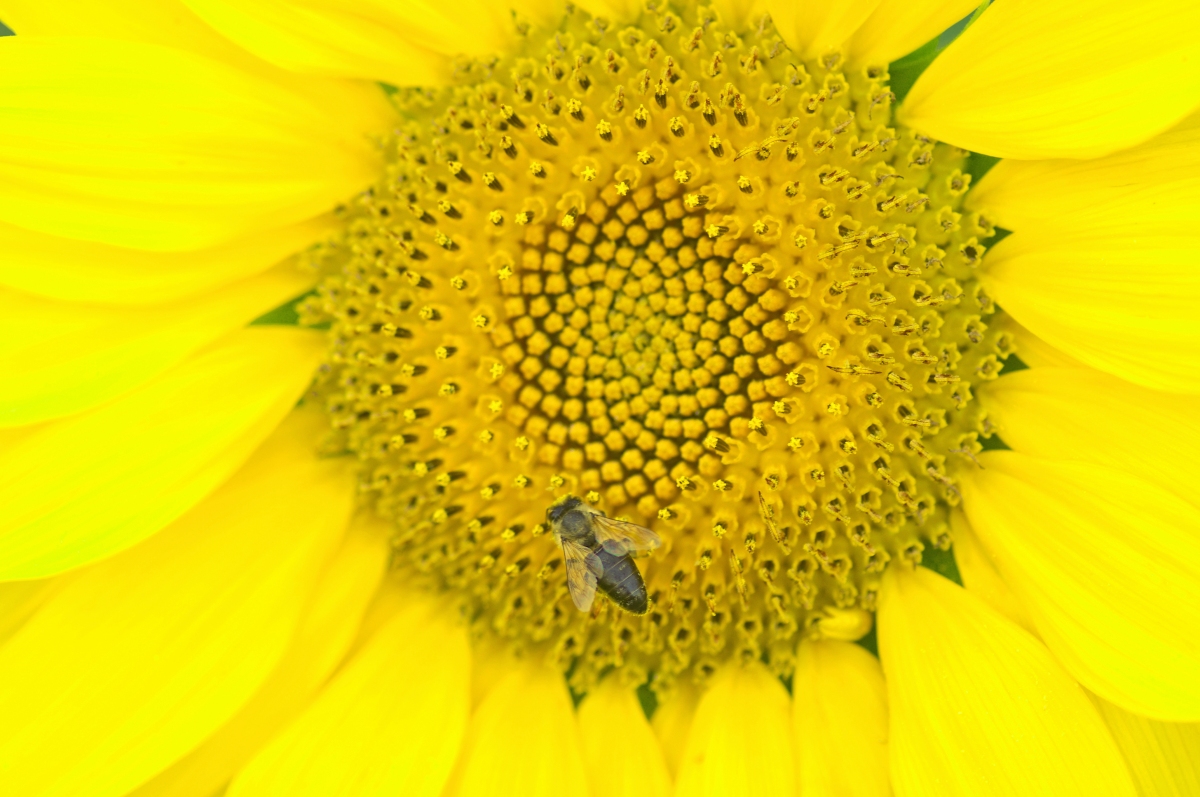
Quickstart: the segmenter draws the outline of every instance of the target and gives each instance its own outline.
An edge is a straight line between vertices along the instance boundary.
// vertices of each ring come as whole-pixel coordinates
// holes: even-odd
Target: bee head
[[[549,522],[554,523],[558,522],[564,515],[580,506],[582,502],[580,499],[572,495],[567,495],[547,509],[547,518]]]

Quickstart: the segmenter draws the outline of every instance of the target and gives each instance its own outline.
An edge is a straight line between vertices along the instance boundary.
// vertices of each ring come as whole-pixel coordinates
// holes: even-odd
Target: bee
[[[660,538],[650,529],[628,522],[613,519],[586,505],[577,497],[569,495],[547,509],[547,520],[563,549],[568,586],[574,604],[581,611],[590,611],[597,587],[624,610],[639,615],[648,611],[648,597],[645,583],[632,557],[632,552],[656,549],[661,543]]]

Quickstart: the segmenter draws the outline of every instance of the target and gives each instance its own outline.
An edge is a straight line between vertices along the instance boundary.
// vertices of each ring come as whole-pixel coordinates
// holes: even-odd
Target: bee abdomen
[[[604,566],[604,572],[597,584],[599,589],[624,610],[636,614],[644,614],[648,609],[648,598],[645,583],[640,572],[630,555],[614,556],[601,548],[596,551]]]

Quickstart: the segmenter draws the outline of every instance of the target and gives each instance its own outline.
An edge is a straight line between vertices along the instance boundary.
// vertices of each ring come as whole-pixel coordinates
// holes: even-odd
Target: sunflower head
[[[994,226],[960,206],[970,184],[964,151],[936,143],[894,122],[886,67],[848,68],[837,53],[806,61],[789,51],[768,21],[749,31],[727,25],[709,8],[663,6],[626,28],[575,11],[554,32],[529,37],[507,58],[460,61],[452,87],[394,93],[402,120],[385,142],[390,163],[382,180],[345,209],[346,234],[312,258],[327,277],[305,310],[310,321],[332,323],[332,348],[319,390],[332,416],[337,448],[353,451],[362,461],[360,489],[383,515],[395,520],[395,565],[456,591],[476,627],[549,652],[584,689],[606,668],[621,666],[633,681],[709,672],[724,659],[765,659],[781,674],[791,673],[797,639],[807,634],[854,638],[868,630],[881,574],[892,560],[920,560],[925,545],[948,547],[947,510],[959,502],[955,471],[973,464],[988,421],[973,402],[972,383],[996,377],[1013,343],[992,321],[995,305],[975,277]],[[570,492],[602,511],[656,529],[666,545],[641,564],[653,602],[646,617],[629,616],[602,600],[584,615],[568,600],[562,553],[547,530],[546,508]]]
[[[846,0],[630,0],[398,2],[379,0],[7,0],[0,16],[0,530],[0,768],[5,794],[437,797],[912,795],[1148,797],[1200,794],[1200,491],[1196,490],[1200,380],[1200,5],[1173,0]]]

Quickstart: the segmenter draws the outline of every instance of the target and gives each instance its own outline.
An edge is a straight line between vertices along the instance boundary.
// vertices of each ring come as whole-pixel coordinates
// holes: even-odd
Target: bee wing
[[[608,553],[617,556],[623,555],[633,551],[652,550],[660,546],[661,541],[657,534],[647,528],[630,522],[613,519],[597,513],[593,518],[596,537]]]
[[[567,583],[573,601],[579,611],[588,611],[593,603],[598,579],[604,572],[603,564],[597,555],[578,543],[567,539],[561,539],[566,569]]]

